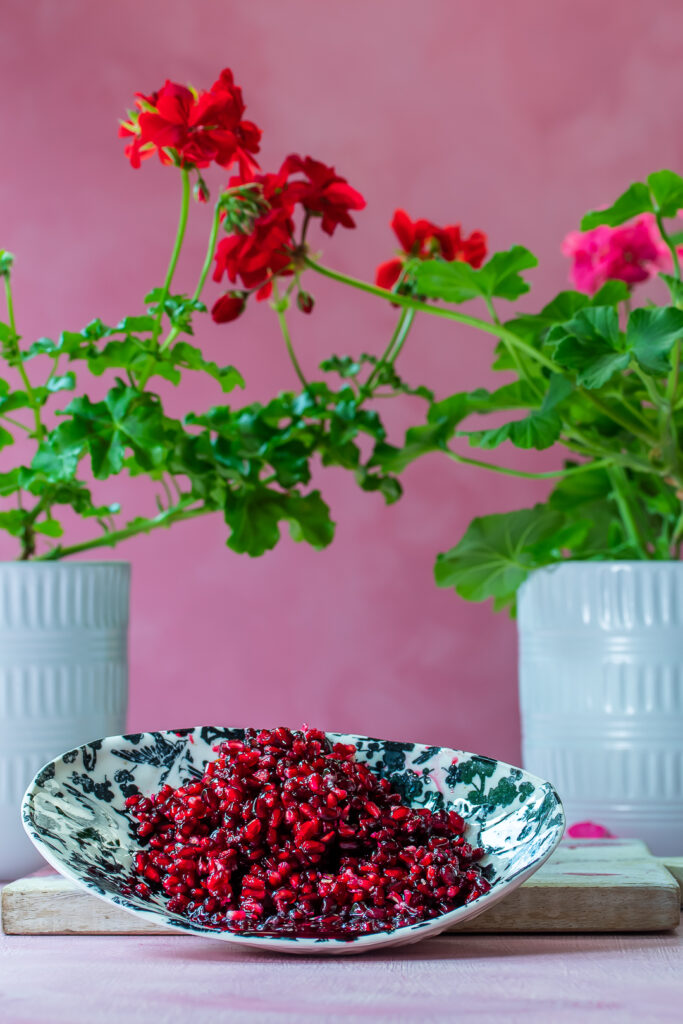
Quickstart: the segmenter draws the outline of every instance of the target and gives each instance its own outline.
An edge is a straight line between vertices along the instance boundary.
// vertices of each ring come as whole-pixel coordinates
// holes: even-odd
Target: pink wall
[[[2,152],[0,245],[17,253],[16,299],[24,337],[80,328],[96,314],[111,322],[136,309],[144,290],[163,278],[175,218],[178,180],[154,160],[135,173],[124,159],[115,124],[136,90],[152,91],[168,77],[208,86],[221,66],[233,66],[254,119],[264,128],[263,166],[272,167],[289,151],[309,152],[335,165],[369,200],[357,232],[339,233],[326,248],[329,263],[366,277],[394,249],[388,222],[397,204],[416,215],[486,230],[495,248],[523,242],[542,257],[533,307],[567,280],[558,242],[586,208],[609,200],[632,178],[662,166],[683,167],[681,130],[683,9],[677,0],[552,0],[465,2],[458,0],[346,0],[342,5],[290,0],[286,4],[174,0],[122,0],[109,4],[80,0],[3,0],[0,45]],[[322,554],[285,540],[276,551],[255,562],[224,549],[224,527],[218,517],[134,540],[115,553],[134,562],[130,726],[137,729],[195,724],[299,723],[463,746],[515,760],[519,754],[514,627],[508,620],[435,588],[431,578],[433,556],[458,540],[472,515],[526,505],[543,496],[546,487],[458,468],[434,455],[405,474],[406,494],[397,507],[360,492],[342,471],[321,472],[319,482],[339,524],[335,544]],[[316,313],[293,320],[302,361],[309,370],[329,351],[380,350],[396,314],[374,300],[344,293],[315,281]],[[271,313],[264,305],[223,329],[204,324],[199,341],[213,359],[235,362],[247,376],[249,399],[296,385]],[[406,374],[443,392],[491,383],[489,340],[430,321],[416,326],[405,355]],[[193,285],[205,243],[208,212],[195,208],[179,283]],[[134,482],[121,479],[100,488],[112,501],[121,497],[131,516],[150,507]],[[203,384],[166,398],[172,413],[205,406],[219,397]],[[531,469],[556,467],[559,455],[510,452],[510,463]],[[396,435],[421,408],[407,404],[389,415]]]

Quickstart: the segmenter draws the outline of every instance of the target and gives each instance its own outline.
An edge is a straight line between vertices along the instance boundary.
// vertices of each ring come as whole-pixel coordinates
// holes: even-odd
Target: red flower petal
[[[416,240],[415,227],[413,223],[406,213],[401,209],[397,209],[392,220],[391,225],[402,247],[406,253],[410,252]]]
[[[381,264],[376,269],[375,281],[378,287],[390,290],[399,278],[403,268],[403,262],[399,259],[394,259]]]

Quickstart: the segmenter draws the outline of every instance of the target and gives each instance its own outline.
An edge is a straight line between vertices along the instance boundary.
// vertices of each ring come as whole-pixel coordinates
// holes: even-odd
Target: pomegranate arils
[[[391,929],[439,916],[476,898],[491,887],[477,863],[485,852],[464,841],[465,821],[458,813],[408,807],[386,781],[355,760],[354,746],[329,742],[323,732],[307,728],[297,733],[283,727],[272,730],[246,730],[244,740],[229,739],[218,746],[216,760],[207,764],[203,777],[176,789],[166,785],[151,797],[129,796],[125,805],[138,822],[137,834],[145,848],[134,856],[135,892],[146,900],[153,891],[167,894],[169,910],[206,926],[220,929],[341,938]]]

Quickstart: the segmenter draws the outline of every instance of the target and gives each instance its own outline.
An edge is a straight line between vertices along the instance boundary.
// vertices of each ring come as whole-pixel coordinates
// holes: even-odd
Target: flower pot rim
[[[614,559],[610,560],[572,559],[568,559],[532,569],[529,575],[548,571],[552,572],[566,567],[579,567],[583,569],[589,567],[597,569],[606,568],[612,569],[619,568],[627,568],[631,569],[640,567],[655,568],[667,566],[683,566],[683,560],[670,559],[662,560],[639,560],[635,559],[625,560]]]
[[[38,560],[0,560],[0,572],[4,567],[23,568],[30,568],[34,567],[41,568],[58,568],[68,567],[72,569],[91,567],[131,566],[131,561],[121,559],[119,560],[114,559],[110,560],[72,560],[68,559]]]

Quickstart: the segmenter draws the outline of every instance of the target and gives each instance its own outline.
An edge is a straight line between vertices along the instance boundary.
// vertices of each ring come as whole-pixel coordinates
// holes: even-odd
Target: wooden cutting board
[[[654,858],[642,842],[630,840],[578,840],[565,842],[532,878],[494,907],[453,931],[474,932],[626,932],[667,930],[679,925],[683,884],[683,858]],[[181,934],[153,926],[88,893],[56,873],[27,877],[9,884],[2,890],[2,925],[6,934]]]

